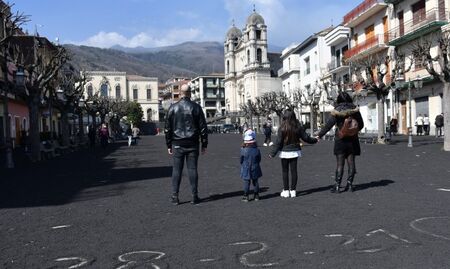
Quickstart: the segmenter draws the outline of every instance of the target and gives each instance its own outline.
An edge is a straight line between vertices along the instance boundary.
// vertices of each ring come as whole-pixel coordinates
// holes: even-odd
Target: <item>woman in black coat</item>
[[[319,131],[318,138],[323,137],[332,127],[336,125],[334,149],[334,155],[336,156],[337,164],[335,178],[335,184],[331,190],[331,192],[340,193],[340,186],[342,179],[345,160],[347,161],[348,169],[348,173],[347,184],[345,188],[345,191],[349,190],[353,192],[354,191],[353,182],[356,171],[355,156],[359,156],[361,152],[360,148],[359,139],[357,134],[353,136],[341,138],[338,134],[344,124],[345,119],[351,116],[351,117],[357,121],[359,131],[364,128],[364,123],[358,108],[354,105],[351,97],[345,92],[340,92],[337,98],[336,104],[334,109],[331,113],[331,117],[323,128]]]

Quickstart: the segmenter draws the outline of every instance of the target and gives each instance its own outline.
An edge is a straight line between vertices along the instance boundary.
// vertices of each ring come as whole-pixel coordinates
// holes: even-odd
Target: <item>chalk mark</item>
[[[87,265],[89,261],[87,259],[80,257],[63,257],[55,260],[57,262],[74,261],[79,261],[79,263],[77,264],[72,265],[67,269],[73,269],[80,268],[85,265]]]
[[[235,243],[229,244],[233,246],[242,245],[257,244],[261,246],[261,248],[247,252],[241,255],[239,259],[241,263],[245,266],[250,267],[271,267],[276,265],[279,263],[274,263],[254,264],[249,262],[248,259],[249,256],[259,254],[269,249],[268,245],[266,243],[260,242],[237,242]]]
[[[167,255],[165,253],[157,251],[132,251],[134,252],[130,252],[120,255],[118,258],[119,261],[126,263],[126,264],[120,266],[115,269],[122,269],[127,268],[130,266],[137,265],[138,261],[126,259],[125,257],[128,256],[138,254],[155,254],[158,256],[157,257],[141,261],[139,262],[148,263],[153,260],[160,260],[163,256]],[[152,262],[149,264],[155,269],[161,269],[160,267]]]
[[[56,226],[50,227],[55,230],[57,229],[68,228],[72,226],[70,225],[59,225],[61,226]]]
[[[347,240],[341,243],[340,244],[344,246],[345,246],[352,243],[356,240],[353,236],[349,235],[337,234],[327,234],[329,235],[324,235],[325,237],[332,238],[342,237],[343,239],[344,237],[348,238]]]
[[[450,217],[446,216],[442,217],[428,217],[420,218],[415,220],[410,223],[410,227],[419,232],[425,234],[430,235],[430,236],[446,240],[450,240],[450,238],[445,236],[439,235],[428,231],[417,227],[417,225],[418,223],[426,220],[437,219],[449,219],[450,221]]]
[[[400,237],[396,235],[391,233],[388,231],[384,229],[376,229],[378,230],[374,230],[367,233],[366,236],[369,237],[377,233],[383,233],[387,235],[393,239],[396,240],[401,241],[408,244],[412,244],[414,243],[406,239],[400,238]]]
[[[439,188],[435,190],[441,191],[450,192],[450,189],[440,188]]]

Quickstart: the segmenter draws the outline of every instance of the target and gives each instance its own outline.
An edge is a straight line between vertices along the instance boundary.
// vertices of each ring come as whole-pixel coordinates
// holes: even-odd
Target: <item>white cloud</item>
[[[138,47],[140,46],[149,48],[154,47],[167,46],[194,40],[207,40],[202,36],[202,32],[198,29],[194,28],[180,29],[175,28],[163,33],[152,35],[148,33],[142,32],[128,38],[128,37],[116,32],[106,32],[102,31],[93,36],[90,37],[83,41],[66,41],[63,43],[69,43],[79,45],[83,45],[96,47],[107,48],[117,45],[125,47]]]

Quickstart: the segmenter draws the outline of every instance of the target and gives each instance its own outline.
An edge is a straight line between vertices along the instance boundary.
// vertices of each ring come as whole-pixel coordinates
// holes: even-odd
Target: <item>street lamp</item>
[[[408,104],[409,114],[408,121],[409,125],[408,130],[408,147],[413,147],[412,132],[412,114],[411,101],[412,103],[411,96],[411,81],[412,80],[408,79]],[[401,88],[404,86],[405,82],[403,77],[399,77],[395,82],[397,88]],[[414,81],[415,86],[420,86],[421,88],[421,82],[422,82],[419,78]]]

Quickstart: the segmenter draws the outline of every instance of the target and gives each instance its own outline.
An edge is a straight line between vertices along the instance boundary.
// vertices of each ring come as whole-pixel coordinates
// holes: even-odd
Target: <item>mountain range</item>
[[[159,81],[163,82],[172,77],[176,76],[195,77],[199,75],[205,75],[213,73],[224,73],[224,55],[223,44],[216,42],[186,42],[177,45],[171,46],[152,48],[137,47],[135,48],[129,48],[116,45],[108,49],[85,46],[79,46],[70,44],[64,45],[72,54],[71,62],[78,70],[101,71],[123,71],[129,74],[153,77],[157,77]],[[272,50],[279,50],[279,47],[273,46]]]

